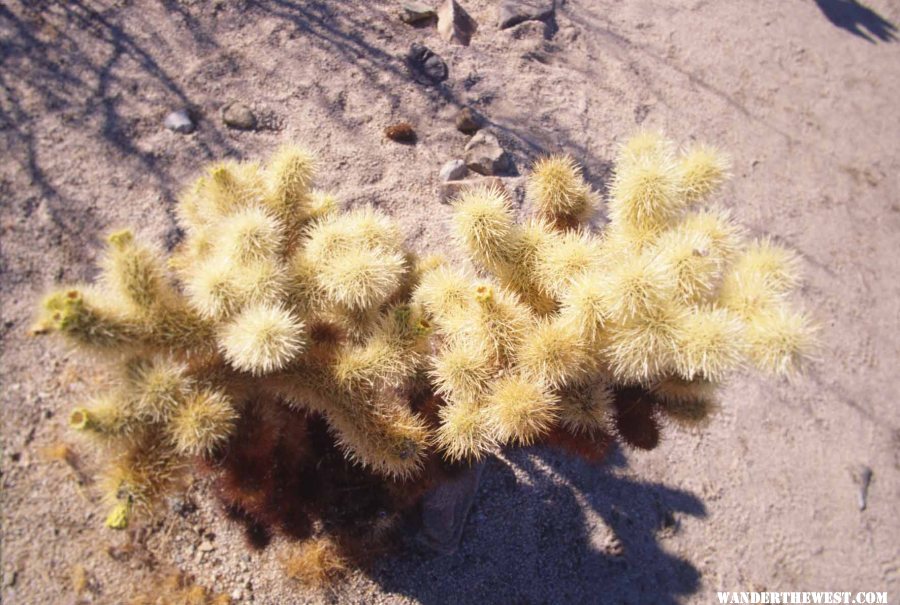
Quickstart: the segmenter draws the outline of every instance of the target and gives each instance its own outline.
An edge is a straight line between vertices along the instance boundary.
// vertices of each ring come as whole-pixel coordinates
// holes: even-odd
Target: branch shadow
[[[814,0],[817,6],[828,20],[835,26],[846,30],[852,34],[874,44],[878,41],[888,43],[897,40],[897,27],[892,23],[873,10],[855,0]]]
[[[143,43],[128,33],[112,10],[95,8],[89,0],[34,0],[15,8],[13,3],[0,6],[0,130],[12,161],[27,175],[36,194],[21,203],[20,211],[26,219],[42,201],[57,232],[51,235],[57,244],[76,248],[93,238],[100,227],[95,206],[76,203],[63,193],[52,173],[52,159],[42,157],[42,139],[44,135],[36,119],[43,114],[62,115],[68,128],[85,130],[108,146],[113,156],[136,162],[136,172],[143,178],[150,178],[167,201],[175,197],[168,165],[152,150],[143,149],[134,144],[137,118],[122,110],[123,101],[147,88],[160,91],[173,107],[193,108],[194,104],[186,91],[159,62],[160,48]],[[225,138],[213,130],[197,141],[206,157],[235,152]],[[168,2],[169,15],[181,17],[193,31],[195,22]],[[198,28],[194,38],[198,45],[214,46],[215,42]],[[125,63],[135,65],[134,74],[126,75]]]
[[[452,555],[436,557],[408,548],[397,558],[390,558],[371,574],[386,591],[402,594],[425,604],[450,603],[558,603],[601,602],[674,604],[700,589],[700,572],[689,562],[665,551],[661,542],[679,530],[682,515],[705,518],[706,506],[692,493],[659,484],[638,482],[613,471],[626,465],[621,450],[613,450],[604,467],[574,459],[559,450],[535,448],[507,453],[509,464],[495,458],[489,461],[473,508],[464,531],[460,549]],[[602,545],[594,542],[604,535],[609,536]],[[518,466],[519,476],[512,469]]]

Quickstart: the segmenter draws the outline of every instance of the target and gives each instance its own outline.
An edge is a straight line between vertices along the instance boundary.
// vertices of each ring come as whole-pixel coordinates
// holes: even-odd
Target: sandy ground
[[[868,9],[837,1],[582,0],[560,3],[553,24],[529,23],[500,32],[493,0],[463,2],[480,27],[469,47],[448,45],[430,28],[412,28],[395,18],[393,2],[266,0],[0,2],[0,132],[4,141],[0,178],[2,338],[2,599],[4,603],[64,603],[74,599],[69,580],[73,566],[82,564],[90,580],[83,601],[116,604],[165,566],[180,566],[214,589],[257,603],[327,602],[454,603],[713,603],[716,590],[870,590],[900,599],[900,415],[898,409],[900,342],[900,46],[890,37],[890,23],[900,23],[900,3],[871,0]],[[806,376],[789,384],[741,375],[723,393],[724,411],[703,434],[672,433],[654,453],[618,452],[601,468],[543,450],[513,452],[489,465],[458,554],[436,558],[413,549],[382,561],[371,575],[355,574],[330,594],[306,592],[281,578],[275,548],[251,554],[198,484],[188,498],[196,503],[129,536],[104,530],[96,491],[62,464],[44,462],[40,449],[64,439],[66,410],[93,387],[90,366],[46,341],[25,336],[37,296],[54,282],[90,279],[103,232],[130,223],[169,246],[179,239],[172,212],[174,194],[208,159],[261,157],[286,140],[318,149],[324,167],[319,181],[350,204],[373,203],[398,218],[417,250],[446,250],[447,207],[437,201],[438,167],[461,153],[467,139],[452,126],[455,112],[467,103],[485,114],[522,172],[539,153],[565,150],[580,160],[597,189],[604,189],[616,145],[641,125],[664,128],[676,139],[715,142],[733,155],[735,176],[721,198],[753,232],[769,234],[801,252],[808,278],[800,296],[824,326],[821,359]],[[424,43],[448,61],[451,77],[438,89],[411,81],[401,59],[412,42]],[[230,99],[251,105],[262,126],[251,133],[223,127],[218,110]],[[201,118],[196,134],[179,136],[161,126],[167,112],[190,105]],[[414,147],[386,141],[382,128],[401,119],[413,123],[420,139]],[[866,510],[859,510],[859,477],[867,466],[873,473]]]

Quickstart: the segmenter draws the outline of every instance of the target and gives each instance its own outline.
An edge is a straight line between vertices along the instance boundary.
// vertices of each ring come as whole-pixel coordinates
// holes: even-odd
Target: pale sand
[[[549,40],[538,22],[498,32],[493,1],[463,2],[481,27],[468,48],[444,44],[433,28],[412,28],[395,19],[390,1],[110,2],[86,27],[80,1],[28,12],[17,1],[0,9],[2,139],[2,384],[2,594],[4,603],[68,603],[70,569],[81,563],[94,583],[86,601],[115,604],[150,576],[143,553],[117,563],[106,552],[127,537],[102,528],[102,509],[94,489],[81,490],[65,466],[42,463],[39,449],[68,435],[65,412],[91,389],[92,375],[72,354],[25,334],[37,297],[53,282],[91,279],[103,232],[129,224],[160,240],[176,241],[172,198],[206,161],[222,157],[259,158],[287,140],[308,144],[322,156],[321,182],[350,204],[374,203],[400,220],[416,250],[447,250],[447,207],[437,202],[437,171],[443,162],[460,154],[467,138],[452,127],[458,105],[470,103],[490,119],[521,172],[543,152],[566,151],[583,163],[593,184],[603,190],[616,146],[640,125],[662,128],[679,141],[700,140],[719,145],[733,156],[734,178],[719,197],[754,234],[769,234],[801,252],[808,280],[798,296],[825,328],[819,363],[794,383],[741,375],[723,393],[724,410],[702,434],[669,433],[656,452],[618,452],[607,467],[591,467],[557,452],[517,452],[490,464],[458,554],[434,559],[413,551],[381,562],[372,579],[355,573],[330,596],[303,591],[281,578],[275,548],[248,557],[239,529],[225,522],[200,485],[193,495],[201,509],[185,517],[170,515],[144,533],[158,564],[178,563],[210,587],[262,603],[318,602],[531,603],[581,602],[712,603],[715,590],[879,590],[899,599],[900,420],[898,414],[900,327],[900,44],[862,37],[831,22],[813,0],[572,1],[561,5]],[[401,56],[418,40],[447,60],[451,77],[441,89],[424,88],[407,77]],[[269,129],[241,134],[222,127],[218,108],[232,98],[249,103]],[[194,136],[175,135],[161,127],[164,115],[189,102],[205,116]],[[382,128],[404,119],[417,128],[419,144],[405,147],[385,140]],[[874,470],[866,511],[860,511],[854,474],[864,465]],[[871,9],[890,23],[900,23],[900,5],[890,0],[870,0]],[[197,556],[198,531],[215,533],[214,550]]]

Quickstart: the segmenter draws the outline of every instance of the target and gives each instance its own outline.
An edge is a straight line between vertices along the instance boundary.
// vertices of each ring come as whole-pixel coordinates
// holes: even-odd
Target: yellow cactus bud
[[[675,279],[675,294],[683,303],[699,303],[709,299],[720,279],[720,261],[714,254],[712,243],[708,236],[689,231],[674,229],[661,235],[647,253],[652,256],[672,273]]]
[[[404,257],[397,253],[391,253],[376,249],[360,249],[332,258],[328,264],[320,267],[317,275],[319,284],[326,298],[332,303],[356,310],[364,310],[373,308],[385,302],[401,285],[408,268]]]
[[[379,334],[369,339],[363,344],[345,347],[338,354],[333,367],[336,380],[345,389],[380,386],[400,386],[403,381],[411,376],[418,361],[416,353],[404,347],[404,342],[389,338],[383,334]]]
[[[339,203],[337,198],[334,194],[324,191],[318,190],[314,190],[310,193],[309,206],[307,209],[308,218],[310,221],[319,220],[331,216],[337,212],[339,207]]]
[[[213,220],[225,216],[242,208],[261,203],[265,194],[265,186],[259,164],[255,163],[240,163],[232,161],[226,161],[212,165],[198,185],[197,197],[203,201],[202,211]]]
[[[289,279],[285,270],[280,262],[268,261],[260,261],[241,268],[233,274],[233,278],[240,306],[255,304],[277,304],[286,297],[286,290]]]
[[[743,326],[739,319],[725,309],[717,308],[695,308],[684,316],[677,334],[678,338],[675,349],[675,366],[679,375],[688,380],[698,377],[713,381],[719,381],[741,364],[745,348],[743,337]]]
[[[559,397],[542,384],[523,376],[510,375],[498,379],[494,384],[486,401],[485,415],[492,433],[500,443],[514,442],[523,445],[529,445],[542,435],[549,431],[559,414]]]
[[[69,427],[79,431],[84,431],[103,439],[111,439],[127,437],[137,431],[139,427],[138,417],[131,401],[120,393],[116,392],[96,397],[88,407],[76,407],[69,413]]]
[[[285,368],[305,347],[304,323],[280,306],[260,304],[249,306],[223,326],[219,339],[219,345],[225,357],[234,368],[256,375],[266,374]]]
[[[474,301],[474,290],[471,277],[458,270],[442,266],[431,271],[425,272],[414,294],[414,299],[421,303],[427,312],[439,322],[448,318],[465,313],[470,308]]]
[[[260,207],[253,206],[240,209],[223,220],[218,227],[218,239],[215,244],[216,252],[231,263],[239,265],[248,265],[255,262],[273,259],[280,253],[284,238],[284,230],[282,224],[267,210]]]
[[[687,150],[682,156],[679,161],[680,185],[687,205],[698,203],[708,198],[729,176],[729,161],[721,152],[714,148],[706,145],[695,145]]]
[[[182,406],[176,410],[167,426],[176,451],[184,455],[209,454],[224,443],[234,430],[237,414],[229,397],[220,391],[211,389],[202,389],[189,394]]]
[[[487,426],[485,413],[476,403],[468,401],[451,402],[439,409],[440,425],[435,436],[437,447],[445,458],[452,461],[480,460],[497,445]]]
[[[743,274],[755,273],[762,276],[773,291],[782,293],[792,289],[800,282],[799,273],[800,262],[798,256],[793,252],[775,244],[768,237],[755,241],[746,248],[734,261],[734,271]]]
[[[506,193],[498,188],[483,186],[466,188],[453,203],[453,211],[452,228],[455,239],[470,254],[474,261],[491,270],[497,270],[510,262],[510,255],[513,245],[514,224],[509,199]]]
[[[540,315],[549,314],[556,309],[557,303],[541,282],[538,272],[538,265],[547,251],[552,249],[562,241],[562,236],[554,230],[545,219],[532,219],[514,231],[509,263],[499,268],[496,273],[502,285],[520,296],[524,302]]]
[[[623,258],[602,276],[603,302],[606,311],[605,315],[615,322],[627,322],[640,315],[647,315],[673,299],[676,285],[676,276],[670,271],[668,266],[650,255],[638,256],[633,255]]]
[[[455,401],[475,401],[483,394],[496,367],[491,355],[481,342],[457,340],[452,342],[434,357],[431,375],[434,380],[437,393]]]
[[[170,358],[155,358],[151,359],[137,358],[129,362],[126,367],[126,381],[134,396],[135,413],[142,418],[155,422],[162,422],[167,420],[173,412],[184,400],[192,381],[187,376],[187,366]]]
[[[784,297],[775,284],[753,268],[738,264],[734,266],[730,272],[726,274],[721,285],[716,302],[722,307],[731,311],[741,318],[745,320],[764,314],[779,305],[783,304]]]
[[[599,345],[604,326],[608,320],[607,311],[608,301],[605,294],[605,286],[600,273],[584,273],[574,280],[562,297],[559,318],[574,328],[581,339],[591,348],[595,348]]]
[[[536,326],[528,331],[516,353],[518,367],[524,375],[555,388],[574,383],[587,376],[592,370],[594,364],[586,343],[574,325],[558,319],[539,321]]]
[[[145,245],[138,244],[129,230],[123,230],[111,234],[108,238],[109,246],[103,262],[103,277],[110,290],[119,298],[125,311],[132,315],[142,315],[157,307],[169,304],[174,300],[175,294],[165,275],[165,264],[158,252]]]
[[[286,219],[295,218],[302,218],[302,214],[309,204],[310,190],[315,170],[315,157],[306,150],[293,146],[284,146],[276,152],[270,160],[264,172],[267,194],[265,200],[267,206]]]
[[[617,165],[648,159],[672,159],[675,154],[675,147],[671,141],[667,140],[662,132],[650,130],[642,130],[628,139],[620,148],[616,160]]]
[[[589,186],[583,179],[581,169],[570,156],[550,156],[538,160],[534,165],[526,181],[526,195],[537,210],[538,214],[559,227],[572,228],[587,221],[594,212],[596,204],[595,197]]]
[[[723,209],[712,208],[690,213],[685,216],[678,224],[677,228],[679,232],[698,235],[709,240],[711,257],[716,259],[721,263],[729,262],[741,247],[744,234],[743,230],[733,220],[729,212]]]
[[[131,505],[127,502],[117,502],[110,511],[105,522],[107,528],[119,530],[127,528],[131,512]]]
[[[683,197],[680,187],[678,166],[673,157],[667,153],[629,153],[627,161],[618,163],[612,185],[609,206],[612,223],[622,223],[639,228],[654,228],[666,224],[674,218],[683,205]]]
[[[564,386],[559,392],[560,400],[560,424],[571,433],[592,435],[600,431],[612,433],[613,401],[614,397],[612,389],[608,383],[595,379]]]
[[[305,253],[310,263],[317,267],[330,263],[334,258],[364,248],[391,253],[400,253],[400,236],[397,227],[386,215],[367,207],[345,213],[330,215],[312,225],[305,242]]]
[[[559,298],[573,281],[585,274],[599,269],[600,263],[602,258],[598,241],[583,232],[577,231],[568,231],[550,246],[543,250],[535,265],[535,274],[538,282],[553,298]]]
[[[476,287],[475,298],[477,303],[471,316],[460,318],[458,330],[461,338],[468,342],[483,343],[491,353],[495,360],[505,360],[511,358],[532,322],[529,310],[512,294],[504,290],[495,288],[487,284],[482,284]]]
[[[611,324],[608,329],[608,343],[604,352],[614,374],[619,381],[628,384],[647,383],[674,369],[676,348],[682,337],[681,331],[689,311],[675,302],[664,303],[638,314],[626,322]]]
[[[185,283],[185,292],[189,305],[202,316],[209,319],[219,319],[229,316],[238,309],[242,292],[235,279],[237,269],[227,258],[219,257],[213,257],[203,262],[199,263],[193,267],[186,268]]]
[[[762,370],[782,375],[791,375],[796,373],[805,361],[811,357],[816,345],[816,329],[806,313],[793,311],[780,305],[772,309],[761,312],[748,319],[746,333],[751,359]]]

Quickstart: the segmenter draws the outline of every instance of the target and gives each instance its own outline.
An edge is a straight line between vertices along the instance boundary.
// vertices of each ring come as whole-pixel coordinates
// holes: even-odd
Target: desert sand
[[[717,590],[887,591],[892,603],[900,599],[900,406],[900,146],[900,49],[893,24],[900,24],[900,3],[868,0],[868,8],[846,0],[620,0],[558,0],[554,17],[499,30],[495,0],[462,0],[479,27],[468,47],[443,41],[433,25],[409,26],[395,16],[399,2],[268,0],[11,1],[0,3],[0,194],[2,489],[2,602],[7,603],[121,603],[168,567],[181,568],[212,589],[252,603],[714,603]],[[88,395],[98,379],[92,365],[53,342],[26,334],[38,299],[54,283],[91,280],[104,232],[128,224],[168,247],[179,241],[172,208],[178,191],[211,159],[263,157],[285,141],[308,145],[321,157],[320,185],[333,190],[346,205],[373,204],[399,220],[416,250],[452,252],[447,236],[449,209],[438,197],[440,165],[461,155],[468,137],[454,129],[454,116],[463,105],[480,111],[514,160],[513,176],[503,178],[521,201],[521,174],[543,153],[567,152],[581,162],[592,185],[604,192],[617,146],[640,127],[661,128],[678,141],[709,141],[731,154],[734,176],[718,197],[754,235],[768,235],[801,253],[806,277],[799,299],[824,328],[818,358],[803,377],[783,382],[743,373],[722,392],[723,411],[702,432],[667,431],[665,441],[652,453],[619,449],[600,467],[545,449],[512,451],[489,463],[457,554],[438,557],[411,547],[324,593],[304,589],[282,577],[276,546],[251,552],[200,481],[168,514],[128,533],[106,530],[97,489],[89,482],[98,462],[84,451],[76,472],[64,463],[48,461],[43,448],[62,441],[83,452],[64,424],[68,409]],[[422,43],[446,60],[450,77],[439,87],[416,83],[403,60],[412,43]],[[258,118],[252,131],[224,127],[219,110],[230,101],[244,102]],[[167,113],[187,106],[198,120],[194,134],[178,134],[163,127]],[[387,141],[384,127],[408,120],[419,135],[415,145]],[[76,596],[70,578],[77,565],[86,571],[87,586]],[[859,501],[866,468],[872,473],[864,511]]]

